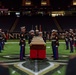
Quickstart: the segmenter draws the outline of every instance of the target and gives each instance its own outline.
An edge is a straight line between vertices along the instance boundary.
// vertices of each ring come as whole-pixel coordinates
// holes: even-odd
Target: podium
[[[39,36],[33,38],[31,43],[30,44],[30,58],[33,59],[45,59],[46,57],[46,45],[42,37],[37,37]]]

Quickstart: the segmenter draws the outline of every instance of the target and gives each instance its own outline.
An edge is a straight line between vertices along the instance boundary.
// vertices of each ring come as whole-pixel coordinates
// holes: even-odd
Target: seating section
[[[9,31],[12,26],[13,25],[15,20],[16,20],[16,17],[14,16],[0,16],[0,28],[1,28],[5,31],[9,30],[7,31]]]
[[[74,29],[76,29],[76,17],[74,16],[66,16],[62,17],[56,17],[57,20],[59,24],[63,30],[66,29],[67,30],[71,28]]]
[[[18,18],[20,19],[19,20],[14,30],[14,32],[19,32],[20,31],[20,27],[22,26],[26,26],[26,30],[29,31],[32,29],[36,30],[34,29],[36,29],[36,24],[38,26],[38,30],[40,25],[41,25],[42,29],[42,31],[51,31],[53,29],[57,29],[57,27],[55,23],[54,22],[53,18],[49,16],[22,16]],[[61,17],[56,17],[56,19],[63,30],[71,28],[74,29],[76,29],[76,17],[74,16],[65,16],[63,17],[59,16]],[[4,31],[9,30],[10,30],[15,21],[17,17],[15,16],[0,16],[0,29],[1,27]]]
[[[36,27],[37,24],[38,28],[39,29],[40,24],[42,28],[42,31],[51,31],[53,29],[57,29],[57,28],[52,18],[53,17],[46,17],[34,16],[32,17],[28,16],[30,17],[23,16],[21,17],[20,17],[17,27],[16,26],[15,31],[19,31],[21,26],[26,26],[27,31],[31,30],[33,28],[35,31]]]

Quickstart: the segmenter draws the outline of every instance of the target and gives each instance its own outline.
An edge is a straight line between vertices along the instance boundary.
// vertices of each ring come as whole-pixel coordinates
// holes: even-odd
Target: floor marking
[[[50,48],[50,46],[49,46],[45,48]]]
[[[2,56],[5,57],[9,58],[11,56]]]
[[[11,44],[9,43],[13,44],[17,43],[18,44],[20,42],[5,42],[5,44]],[[63,43],[64,44],[66,42],[60,42],[58,43]],[[50,42],[45,42],[48,43],[52,43]],[[28,43],[27,41],[26,43]]]
[[[16,71],[12,71],[12,74],[15,74]]]
[[[34,74],[35,73],[31,70],[21,65],[27,62],[22,62],[17,65],[17,66],[25,70],[29,70],[30,72]]]
[[[60,70],[56,71],[60,74],[61,74]]]
[[[46,70],[51,68],[54,67],[54,63],[50,62],[47,62],[51,65],[50,66],[40,71],[39,70],[39,74],[43,72],[43,71],[47,71]]]
[[[69,60],[54,60],[47,57],[47,58],[49,61],[53,61],[58,62],[56,61],[60,62],[59,61],[65,62],[63,61],[67,62]]]
[[[35,60],[35,72],[38,72],[38,62],[39,61]]]
[[[48,69],[53,67],[54,65],[55,64],[51,62],[47,62],[51,65],[47,67],[48,68],[43,69],[38,72],[35,72],[21,65],[24,63],[25,63],[27,62],[22,62],[18,64],[17,65],[17,66],[25,70],[27,70],[32,73],[36,75],[37,75],[42,72],[47,70]]]

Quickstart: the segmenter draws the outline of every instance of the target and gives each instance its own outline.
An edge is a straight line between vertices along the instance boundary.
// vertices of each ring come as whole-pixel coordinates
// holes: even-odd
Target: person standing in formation
[[[3,34],[2,29],[0,29],[0,54],[1,52],[4,48],[3,40],[4,41],[3,39],[5,38],[4,32]]]
[[[65,37],[66,49],[67,51],[69,48],[69,32],[67,30],[65,33]]]
[[[25,38],[26,36],[25,32],[26,30],[24,25],[23,27],[21,27],[20,40],[20,60],[24,60],[23,57],[25,57],[25,50],[26,42]]]
[[[4,50],[5,40],[6,36],[4,32],[2,32],[3,34],[2,46],[2,50]]]
[[[46,34],[47,34],[45,30],[43,36],[43,39],[46,44],[46,36],[47,38]]]
[[[31,30],[29,33],[29,38],[28,43],[30,44],[35,34],[34,35],[34,30]]]
[[[73,53],[74,51],[74,47],[73,49],[74,43],[74,33],[72,29],[69,30],[69,35],[70,47],[70,53]]]
[[[75,53],[76,51],[76,32],[75,30],[74,37],[74,43]]]
[[[57,30],[52,30],[51,38],[52,42],[52,48],[54,60],[57,60],[59,56],[58,55],[58,45],[59,47],[58,35]]]

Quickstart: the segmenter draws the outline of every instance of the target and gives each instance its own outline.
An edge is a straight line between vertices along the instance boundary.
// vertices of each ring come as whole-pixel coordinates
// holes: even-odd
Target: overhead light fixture
[[[31,1],[27,1],[26,0],[25,5],[31,5]]]
[[[47,2],[46,1],[42,1],[41,4],[42,5],[47,5]]]
[[[73,2],[73,5],[76,5],[76,2]]]
[[[76,5],[76,0],[73,0],[73,5]]]

